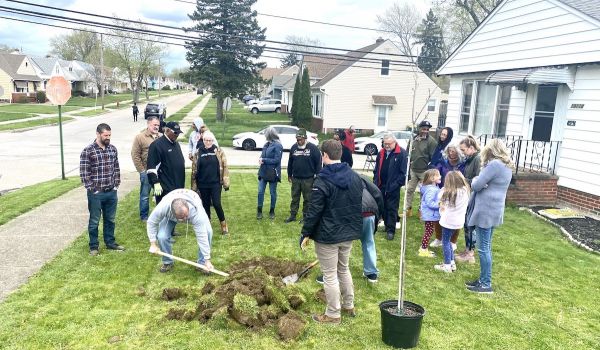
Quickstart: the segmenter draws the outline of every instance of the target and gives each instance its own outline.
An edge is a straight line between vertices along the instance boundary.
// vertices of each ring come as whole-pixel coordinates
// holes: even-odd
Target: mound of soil
[[[165,300],[170,301],[179,299],[186,296],[186,295],[183,291],[178,288],[165,288],[164,290],[163,288],[162,298]]]
[[[229,270],[231,275],[221,283],[207,282],[203,287],[195,310],[170,309],[165,317],[170,320],[183,320],[188,321],[197,320],[202,323],[211,321],[218,322],[224,319],[232,320],[253,330],[276,324],[278,336],[285,341],[295,339],[302,335],[306,324],[305,318],[293,310],[299,309],[306,301],[306,297],[294,286],[285,286],[280,278],[298,272],[304,268],[302,264],[269,257],[261,257],[236,263]],[[163,299],[172,300],[186,296],[178,288],[163,289]],[[175,290],[179,291],[178,295]]]

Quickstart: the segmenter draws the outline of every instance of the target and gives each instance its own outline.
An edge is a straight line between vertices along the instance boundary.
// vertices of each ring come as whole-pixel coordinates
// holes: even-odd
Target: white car
[[[365,137],[359,137],[355,139],[355,152],[358,152],[366,154],[377,154],[380,150],[382,146],[382,141],[384,134],[388,133],[393,133],[399,145],[404,149],[406,149],[408,142],[412,136],[410,131],[383,131],[375,134],[371,136]]]
[[[246,132],[234,135],[233,138],[233,147],[243,148],[245,150],[253,150],[257,148],[262,148],[266,142],[264,134],[266,127],[256,132]],[[296,142],[296,135],[298,128],[294,126],[286,125],[271,125],[277,132],[284,150],[289,150]],[[307,131],[307,141],[318,146],[319,143],[317,134]]]
[[[254,114],[256,114],[260,112],[272,112],[279,113],[281,110],[281,100],[269,99],[270,100],[265,100],[255,104],[251,104],[247,106],[243,107],[248,110]]]

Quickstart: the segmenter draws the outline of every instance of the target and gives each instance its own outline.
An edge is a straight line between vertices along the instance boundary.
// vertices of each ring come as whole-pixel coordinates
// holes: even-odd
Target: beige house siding
[[[10,100],[12,92],[14,92],[14,87],[12,81],[10,77],[7,73],[0,69],[0,85],[2,88],[4,92],[2,96],[0,96],[0,100]]]
[[[387,129],[405,129],[411,122],[412,98],[412,90],[414,86],[414,77],[410,67],[391,64],[389,75],[383,77],[380,73],[381,63],[371,63],[362,61],[356,63],[325,84],[321,92],[324,96],[322,112],[324,129],[343,128],[353,125],[359,129],[377,129],[377,121],[376,108],[373,104],[372,95],[395,96],[397,102],[388,113]],[[436,125],[439,105],[441,94],[435,83],[424,74],[419,72],[417,76],[418,85],[415,103],[415,114],[427,103],[430,90],[435,90],[432,96],[436,101],[436,108],[434,112],[430,112],[427,119]],[[379,46],[374,52],[399,54],[398,49],[389,41]],[[382,60],[380,59],[400,60],[399,56],[388,56],[368,54],[364,58]],[[319,93],[313,89],[313,94]],[[427,113],[425,108],[423,115]]]
[[[21,63],[21,64],[17,70],[18,75],[19,74],[28,75],[38,76],[33,66],[28,57],[25,57]]]

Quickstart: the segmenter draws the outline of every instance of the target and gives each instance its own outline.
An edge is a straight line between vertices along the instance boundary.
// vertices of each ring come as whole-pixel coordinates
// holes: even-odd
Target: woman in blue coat
[[[275,208],[277,197],[277,183],[281,181],[281,162],[283,147],[276,131],[273,127],[269,127],[265,132],[266,143],[263,147],[259,161],[260,167],[258,173],[258,194],[257,219],[262,219],[262,210],[264,199],[264,195],[267,184],[269,184],[271,202],[269,215],[271,219],[275,219]]]
[[[438,139],[438,143],[433,155],[429,164],[429,168],[436,168],[443,160],[443,152],[448,145],[449,145],[453,138],[453,129],[449,127],[444,127],[440,132]]]

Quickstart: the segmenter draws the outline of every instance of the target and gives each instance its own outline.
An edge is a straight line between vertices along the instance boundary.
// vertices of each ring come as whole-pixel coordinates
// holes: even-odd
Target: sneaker
[[[469,281],[465,282],[465,286],[468,287],[472,287],[476,286],[480,284],[479,280],[477,279],[478,280]]]
[[[273,212],[269,214],[269,218],[272,220],[276,219],[275,218],[275,213]]]
[[[431,242],[429,246],[429,247],[433,248],[437,247],[441,247],[442,245],[442,241],[441,241],[437,239],[433,239],[435,240]]]
[[[198,267],[195,267],[195,270],[199,272],[204,275],[208,275],[207,276],[211,274],[211,273],[205,270]]]
[[[356,315],[355,308],[351,308],[347,309],[342,307],[341,309],[341,313],[344,315],[351,317],[356,317]]]
[[[464,262],[472,264],[476,263],[475,262],[474,251],[466,251],[462,254],[458,254],[460,255],[455,256],[455,260],[459,262]]]
[[[257,220],[261,220],[263,217],[263,216],[262,212],[257,212],[257,217],[256,215]]]
[[[386,239],[390,241],[394,239],[395,234],[393,233],[388,232],[386,238]]]
[[[454,260],[452,260],[450,265],[453,273],[454,272],[457,270],[456,263]]]
[[[89,252],[90,256],[97,256],[99,254],[99,250],[97,249],[91,249]]]
[[[336,324],[336,325],[341,323],[341,317],[339,318],[333,318],[328,316],[324,314],[319,314],[321,315],[312,315],[312,319],[316,322],[321,323],[332,324]]]
[[[318,275],[320,276],[317,276],[315,280],[316,280],[316,282],[322,285],[324,284],[323,275]]]
[[[112,250],[120,251],[124,251],[125,249],[126,248],[118,244],[113,244],[115,245],[107,246],[107,249]]]
[[[160,269],[159,271],[162,273],[166,273],[172,270],[173,268],[173,264],[163,264]]]
[[[431,258],[435,257],[435,253],[426,248],[425,249],[421,248],[420,248],[418,252],[418,256],[421,257],[427,257]]]
[[[289,223],[295,221],[296,221],[296,217],[295,216],[292,216],[288,217],[285,221],[284,219],[284,223]]]
[[[452,250],[455,251],[456,251],[457,247],[457,244],[455,243],[451,243]]]
[[[492,294],[493,292],[493,290],[491,286],[490,287],[486,287],[479,283],[477,285],[473,286],[468,286],[466,287],[469,291],[482,294]]]
[[[378,275],[374,273],[372,274],[364,274],[363,272],[363,276],[367,279],[368,282],[373,283],[377,283],[378,281]]]
[[[451,273],[453,272],[452,268],[450,264],[438,264],[433,266],[436,271],[439,271],[447,273]]]
[[[382,219],[378,224],[377,226],[380,227],[385,227],[385,223]]]

